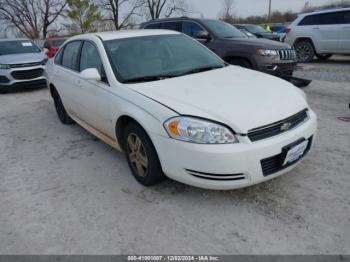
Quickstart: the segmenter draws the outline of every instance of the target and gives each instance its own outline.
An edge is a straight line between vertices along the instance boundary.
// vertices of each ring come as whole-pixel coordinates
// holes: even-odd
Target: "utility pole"
[[[268,19],[269,23],[270,22],[271,12],[271,4],[272,0],[269,0],[269,6]]]

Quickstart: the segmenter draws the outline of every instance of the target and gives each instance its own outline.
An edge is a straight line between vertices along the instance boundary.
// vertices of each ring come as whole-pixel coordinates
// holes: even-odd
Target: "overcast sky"
[[[244,17],[252,15],[260,15],[268,13],[268,4],[269,0],[234,0],[234,4],[235,10],[234,15]],[[222,0],[186,0],[190,7],[193,11],[198,12],[198,15],[203,14],[204,17],[209,18],[216,18],[220,12],[222,5]],[[272,0],[272,10],[285,11],[289,10],[298,11],[301,9],[307,0]],[[320,5],[332,2],[332,0],[309,0],[310,5]]]

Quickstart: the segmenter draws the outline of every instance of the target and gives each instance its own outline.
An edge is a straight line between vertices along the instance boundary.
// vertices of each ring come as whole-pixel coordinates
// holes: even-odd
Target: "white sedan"
[[[99,138],[118,150],[125,152],[132,173],[139,182],[146,186],[154,185],[168,177],[186,184],[209,189],[234,189],[248,186],[268,180],[287,172],[296,167],[313,146],[317,125],[317,117],[307,104],[305,93],[284,80],[258,72],[227,64],[200,43],[180,33],[162,30],[136,30],[130,31],[96,33],[76,36],[69,39],[47,66],[48,85],[60,120],[65,124],[77,123]]]

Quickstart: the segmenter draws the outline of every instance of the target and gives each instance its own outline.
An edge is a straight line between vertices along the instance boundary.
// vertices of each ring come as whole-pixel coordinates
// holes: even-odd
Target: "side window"
[[[183,33],[194,38],[197,38],[199,32],[202,31],[206,31],[205,29],[196,23],[190,22],[184,22],[183,25]]]
[[[81,41],[75,41],[70,43],[69,43],[65,46],[62,59],[62,66],[69,68],[76,71],[79,71],[78,60],[81,43]]]
[[[181,28],[181,24],[183,23],[179,22],[165,22],[161,24],[161,28],[164,29],[176,31],[180,32],[182,31]]]
[[[54,59],[55,64],[62,65],[62,59],[64,48],[61,48],[56,55]]]
[[[87,41],[85,41],[82,48],[80,59],[80,71],[83,71],[84,69],[91,68],[96,68],[100,74],[103,82],[107,82],[101,59],[98,51],[96,47],[91,43]]]
[[[320,16],[318,15],[312,15],[304,17],[304,19],[302,19],[302,20],[298,25],[302,26],[313,25],[319,25],[321,21]]]
[[[150,24],[145,26],[144,29],[159,29],[160,27],[160,23],[156,23],[154,24]]]

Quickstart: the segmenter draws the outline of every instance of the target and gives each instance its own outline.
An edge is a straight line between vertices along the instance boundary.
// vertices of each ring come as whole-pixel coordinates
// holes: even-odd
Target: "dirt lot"
[[[305,89],[310,103],[319,116],[319,133],[315,149],[300,166],[288,174],[269,182],[246,189],[224,192],[202,190],[170,181],[152,188],[142,188],[131,175],[123,155],[115,151],[76,125],[64,127],[57,118],[48,91],[44,89],[0,95],[0,254],[121,254],[139,253],[158,254],[171,253],[258,254],[350,254],[350,123],[337,120],[341,116],[350,117],[348,106],[350,99],[350,57],[338,57],[328,62],[302,65],[298,74],[318,79]]]

